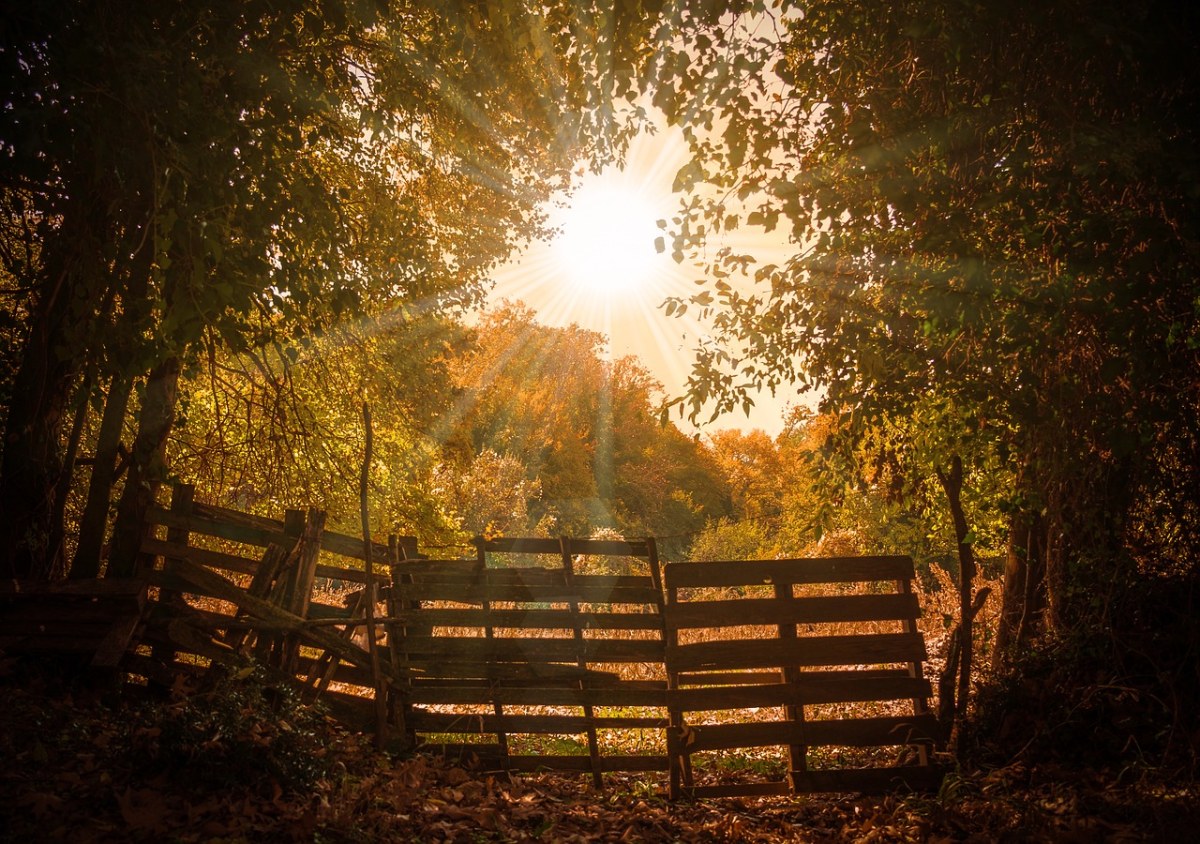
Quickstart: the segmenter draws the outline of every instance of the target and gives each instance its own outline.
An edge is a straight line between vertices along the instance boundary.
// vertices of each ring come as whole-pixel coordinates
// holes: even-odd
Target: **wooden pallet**
[[[920,609],[912,591],[913,563],[909,557],[859,557],[761,561],[669,564],[665,567],[670,776],[670,797],[746,796],[817,791],[869,791],[936,788],[944,772],[930,764],[930,750],[941,737],[941,726],[929,710],[930,684],[923,675],[925,644],[917,625]],[[696,785],[692,767],[693,754],[773,746],[787,747],[789,775],[785,781]],[[809,752],[816,747],[888,747],[909,748],[916,765],[813,770]],[[890,706],[890,714],[873,717],[828,717],[829,704],[904,702],[909,712]],[[753,713],[753,718],[719,718],[716,713],[740,710]]]

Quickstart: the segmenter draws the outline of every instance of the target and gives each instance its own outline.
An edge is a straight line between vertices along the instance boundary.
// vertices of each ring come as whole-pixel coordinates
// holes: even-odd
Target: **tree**
[[[530,527],[555,534],[588,536],[598,529],[615,529],[632,536],[687,534],[701,526],[705,518],[723,514],[728,506],[719,472],[701,446],[671,425],[659,426],[655,410],[662,388],[633,359],[603,360],[603,335],[574,326],[557,328],[541,325],[525,306],[507,304],[486,315],[474,331],[474,341],[453,367],[461,394],[454,426],[445,432],[447,455],[464,469],[488,451],[518,459],[525,467],[527,480],[539,483],[540,496],[529,501]],[[666,550],[677,554],[683,546],[676,542]]]
[[[1196,237],[1196,68],[1176,60],[1196,33],[1194,13],[1177,17],[1160,4],[1068,3],[1044,4],[748,3],[715,26],[687,26],[661,62],[655,100],[688,136],[694,156],[676,180],[686,199],[672,225],[676,257],[707,254],[705,290],[668,308],[698,307],[710,314],[715,342],[700,349],[686,402],[694,416],[709,399],[731,408],[756,387],[801,380],[820,385],[847,453],[874,442],[876,456],[900,453],[931,430],[1012,479],[1011,493],[997,503],[1008,512],[1008,556],[1000,655],[1037,633],[1102,628],[1134,570],[1129,517],[1165,492],[1163,462],[1174,466],[1178,427],[1200,407]],[[783,264],[756,265],[754,257],[706,244],[738,225],[788,233],[795,253]],[[922,469],[950,463],[947,449]]]
[[[233,355],[213,348],[209,359],[181,379],[180,416],[167,446],[173,475],[195,486],[199,499],[270,517],[290,508],[318,507],[328,513],[330,528],[357,533],[358,474],[365,445],[360,416],[363,397],[373,405],[373,458],[370,476],[373,534],[419,533],[428,541],[445,541],[455,527],[435,484],[441,449],[430,431],[453,399],[447,379],[447,348],[462,331],[450,321],[426,316],[408,322],[396,317],[341,328],[315,340],[293,360],[270,348]]]
[[[563,185],[578,157],[615,155],[641,114],[626,96],[648,51],[645,15],[572,5],[527,7],[294,0],[282,3],[53,4],[36,2],[5,15],[0,42],[6,88],[0,118],[6,189],[26,192],[21,221],[39,231],[37,259],[19,281],[25,335],[9,407],[0,486],[5,574],[45,575],[58,553],[52,514],[64,462],[62,424],[73,390],[89,393],[96,379],[82,378],[81,361],[97,362],[114,418],[123,417],[130,391],[139,384],[139,421],[113,545],[114,572],[129,572],[143,514],[166,470],[163,450],[174,421],[180,373],[213,341],[236,353],[276,342],[282,346],[399,303],[425,310],[467,304],[479,297],[488,266],[542,227],[538,202]],[[107,507],[109,479],[102,477],[93,502]]]

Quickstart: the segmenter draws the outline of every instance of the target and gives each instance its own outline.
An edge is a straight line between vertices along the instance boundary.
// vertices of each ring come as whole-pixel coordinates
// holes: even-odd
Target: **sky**
[[[536,242],[493,273],[495,284],[487,303],[492,307],[505,300],[522,302],[534,310],[542,323],[562,328],[573,323],[608,336],[611,356],[635,355],[673,397],[682,394],[693,358],[693,349],[706,330],[690,310],[683,318],[666,316],[661,306],[666,296],[689,296],[701,289],[693,282],[701,272],[687,263],[677,264],[670,256],[669,242],[663,253],[656,252],[655,239],[665,234],[656,221],[671,218],[679,199],[670,192],[675,174],[686,160],[686,145],[675,130],[661,129],[656,135],[642,134],[632,141],[623,171],[611,166],[599,174],[586,173],[578,179],[574,194],[555,203],[550,212],[551,222],[561,230],[550,242]],[[705,432],[729,428],[761,429],[774,436],[781,431],[788,406],[812,403],[793,388],[781,388],[776,396],[760,393],[748,417],[738,409],[701,428]],[[780,260],[787,244],[760,234],[738,233],[732,245],[768,260]],[[697,430],[685,420],[672,416],[681,429],[690,432]]]

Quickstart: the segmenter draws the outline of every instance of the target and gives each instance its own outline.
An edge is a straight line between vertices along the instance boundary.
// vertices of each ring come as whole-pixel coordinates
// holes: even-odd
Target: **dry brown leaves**
[[[1193,783],[1170,784],[1142,775],[1014,766],[964,779],[951,778],[940,797],[883,797],[819,796],[792,799],[720,800],[670,804],[659,796],[664,784],[657,777],[609,776],[604,792],[595,792],[585,778],[542,775],[515,778],[458,767],[421,756],[399,759],[371,751],[362,737],[345,734],[329,723],[321,739],[333,762],[330,772],[308,789],[288,791],[269,781],[233,792],[200,787],[183,773],[150,775],[138,764],[137,743],[155,738],[156,723],[127,723],[137,708],[10,678],[0,680],[0,840],[93,842],[174,840],[182,842],[253,841],[587,842],[970,841],[1102,841],[1187,840],[1200,818],[1198,789]]]

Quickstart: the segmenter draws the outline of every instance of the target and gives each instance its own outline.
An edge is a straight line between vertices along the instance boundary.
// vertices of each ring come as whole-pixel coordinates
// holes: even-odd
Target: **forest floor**
[[[940,794],[921,796],[822,795],[796,798],[727,799],[671,804],[662,797],[662,778],[608,776],[603,792],[594,791],[585,777],[486,775],[419,755],[402,757],[374,751],[365,737],[346,732],[329,719],[253,683],[155,700],[131,694],[82,690],[0,662],[0,841],[127,841],[233,842],[246,841],[588,842],[748,841],[1194,841],[1200,818],[1200,788],[1193,782],[1173,783],[1150,770],[1124,769],[1078,770],[1063,765],[1016,765],[948,777]]]

